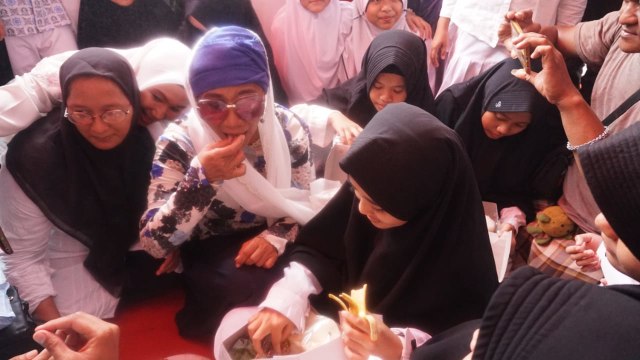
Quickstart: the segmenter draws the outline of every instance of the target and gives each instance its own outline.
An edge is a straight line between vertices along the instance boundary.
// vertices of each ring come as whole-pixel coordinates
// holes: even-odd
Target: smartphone
[[[3,231],[1,227],[0,228],[0,248],[3,252],[7,254],[11,254],[13,253],[13,249],[11,248],[10,244]]]
[[[527,48],[519,50],[516,50],[517,56],[521,64],[523,69],[528,73],[529,73],[531,69],[530,60],[530,50]],[[523,32],[518,22],[512,20],[511,22],[512,34],[512,38],[515,38],[522,34]]]

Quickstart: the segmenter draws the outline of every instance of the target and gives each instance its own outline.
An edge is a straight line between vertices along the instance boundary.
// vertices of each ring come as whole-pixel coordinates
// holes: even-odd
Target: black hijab
[[[640,286],[613,286],[605,288],[577,281],[570,281],[549,277],[530,267],[525,267],[518,270],[500,286],[484,316],[474,354],[473,359],[506,359],[534,360],[577,359],[637,359],[640,351]]]
[[[386,323],[395,326],[414,326],[433,334],[460,322],[481,316],[498,282],[479,195],[470,165],[458,136],[432,116],[415,106],[401,103],[391,104],[378,113],[358,137],[341,163],[341,167],[380,206],[395,217],[408,221],[402,226],[386,230],[378,230],[358,210],[358,204],[347,182],[322,211],[303,228],[297,239],[292,258],[308,267],[318,279],[325,292],[318,298],[324,302],[327,292],[339,293],[368,283],[367,301],[372,312],[383,314]],[[317,301],[321,309],[327,308]]]
[[[429,85],[426,61],[426,48],[424,42],[416,35],[403,30],[390,30],[382,33],[375,37],[364,55],[362,69],[357,76],[332,89],[324,89],[322,94],[311,102],[340,111],[363,128],[377,112],[369,97],[369,92],[376,78],[380,73],[387,72],[400,73],[405,79],[407,95],[406,103],[417,106],[428,112],[432,112],[433,106],[433,97]]]
[[[483,200],[497,202],[500,208],[508,206],[519,206],[531,218],[533,214],[531,200],[548,196],[537,189],[532,182],[534,172],[541,166],[546,155],[554,149],[566,142],[564,133],[557,108],[545,100],[531,84],[513,76],[510,70],[522,67],[517,59],[507,59],[492,67],[484,73],[465,82],[453,85],[439,94],[435,101],[436,114],[439,119],[459,134],[464,143],[473,166]],[[495,140],[486,137],[481,122],[482,114],[487,110],[497,112],[531,112],[532,116],[530,125],[519,134]],[[533,61],[532,66],[535,71],[540,71],[540,61]]]
[[[640,210],[640,186],[638,182],[640,178],[640,124],[635,124],[604,140],[585,147],[579,150],[580,163],[591,192],[598,206],[620,238],[634,254],[636,258],[640,259]]]
[[[66,61],[60,69],[60,82],[62,86],[62,109],[55,110],[15,136],[9,145],[7,156],[7,168],[26,195],[33,201],[53,224],[88,247],[90,251],[84,265],[102,286],[116,296],[123,281],[126,251],[138,238],[138,222],[145,208],[150,167],[154,151],[154,144],[147,130],[137,124],[140,114],[139,93],[134,75],[127,61],[119,55],[109,50],[94,48],[88,48],[77,52]],[[132,125],[123,143],[110,150],[100,150],[91,145],[62,114],[74,79],[85,76],[97,76],[111,80],[118,85],[133,106]]]

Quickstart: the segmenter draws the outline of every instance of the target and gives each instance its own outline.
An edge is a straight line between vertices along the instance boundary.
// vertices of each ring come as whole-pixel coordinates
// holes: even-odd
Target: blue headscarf
[[[266,52],[261,40],[255,33],[242,27],[230,26],[213,29],[207,32],[196,46],[191,64],[189,68],[189,80],[195,99],[207,91],[213,89],[244,84],[254,83],[261,87],[266,93],[270,83]]]

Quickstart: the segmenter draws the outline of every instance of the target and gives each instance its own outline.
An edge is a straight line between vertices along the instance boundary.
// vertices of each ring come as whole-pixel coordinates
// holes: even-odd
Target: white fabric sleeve
[[[314,275],[302,264],[295,262],[291,262],[289,267],[285,268],[283,277],[272,286],[266,298],[260,305],[261,308],[267,307],[279,312],[292,321],[299,331],[305,329],[305,321],[310,309],[310,305],[308,297],[313,294],[319,294],[323,289]]]
[[[311,135],[312,143],[317,146],[321,147],[325,147],[331,144],[336,134],[334,129],[329,124],[329,118],[330,114],[338,111],[318,105],[299,104],[290,108],[290,110],[303,119],[307,123]]]
[[[413,328],[391,328],[391,331],[397,335],[400,339],[403,345],[403,350],[401,358],[403,360],[408,360],[411,356],[414,349],[422,345],[431,338],[431,335],[420,330]]]
[[[440,13],[440,17],[442,17],[451,18],[456,4],[456,0],[443,0],[442,3]]]
[[[14,134],[27,127],[36,120],[48,113],[61,102],[61,92],[59,78],[59,68],[76,50],[62,53],[42,59],[31,71],[20,76],[16,76],[14,80],[0,88],[0,136],[6,136]]]
[[[289,241],[287,239],[273,235],[265,231],[261,234],[267,242],[268,242],[273,246],[274,246],[278,254],[278,255],[282,255]]]
[[[517,206],[510,207],[504,208],[500,211],[500,216],[499,223],[501,224],[508,223],[514,227],[514,234],[517,234],[519,228],[526,225],[525,214]]]
[[[0,186],[3,190],[0,194],[0,224],[14,251],[10,256],[0,252],[0,261],[4,262],[6,266],[5,273],[9,283],[17,287],[22,298],[30,304],[30,311],[33,312],[43,300],[56,295],[51,278],[52,270],[49,265],[48,250],[49,235],[54,228],[53,224],[48,220],[40,210],[24,193],[7,170],[3,168],[0,172]]]

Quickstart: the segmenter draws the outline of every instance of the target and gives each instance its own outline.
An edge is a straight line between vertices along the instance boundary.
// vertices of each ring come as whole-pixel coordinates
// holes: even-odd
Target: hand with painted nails
[[[70,315],[55,319],[37,327],[33,337],[35,341],[42,345],[45,349],[39,353],[35,350],[15,357],[10,360],[43,360],[47,359],[84,360],[91,360],[108,359],[117,360],[119,356],[119,329],[117,325],[106,322],[94,316],[82,312],[78,312]]]
[[[208,181],[213,182],[235,178],[244,175],[246,171],[246,167],[244,163],[245,157],[243,149],[245,138],[244,134],[236,137],[228,137],[215,143],[205,146],[203,150],[198,154],[198,158],[204,170],[205,175]]]

